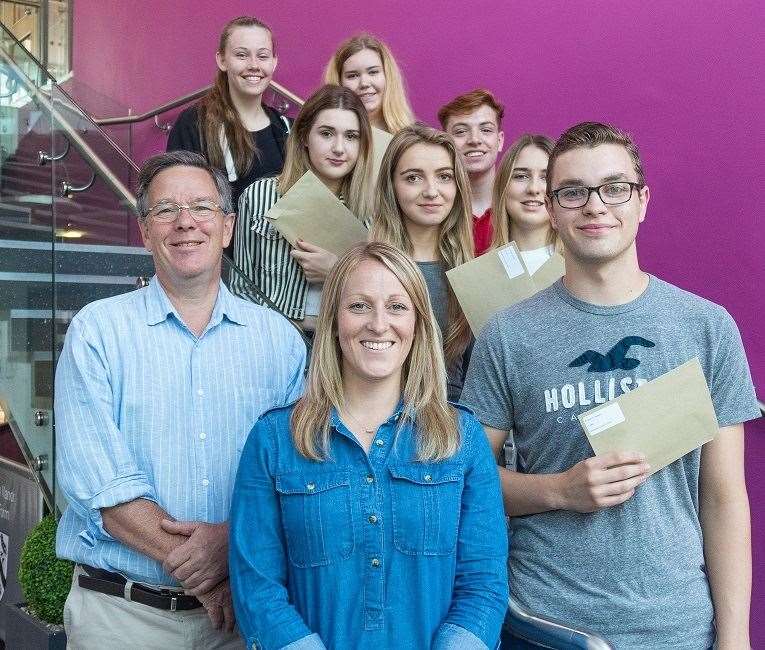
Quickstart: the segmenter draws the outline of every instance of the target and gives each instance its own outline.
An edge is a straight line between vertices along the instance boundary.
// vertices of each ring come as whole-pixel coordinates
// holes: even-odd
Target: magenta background
[[[501,0],[456,3],[381,1],[336,3],[287,0],[259,4],[243,0],[212,3],[207,0],[144,0],[128,3],[111,0],[76,0],[74,7],[74,87],[93,87],[103,98],[88,97],[88,110],[102,116],[120,105],[139,113],[209,83],[215,70],[213,56],[221,26],[232,17],[254,11],[275,29],[280,61],[275,79],[304,98],[319,84],[324,65],[339,41],[363,28],[375,32],[391,46],[405,76],[414,110],[421,119],[435,125],[437,108],[458,93],[483,85],[493,90],[506,107],[504,126],[507,143],[526,130],[555,136],[571,124],[584,120],[610,121],[631,132],[640,146],[652,198],[639,238],[640,263],[646,270],[725,306],[738,321],[760,397],[765,399],[765,339],[762,335],[765,230],[761,213],[765,207],[763,104],[765,97],[761,26],[765,20],[763,2],[678,0],[671,2],[622,3],[574,0],[543,3]],[[747,428],[747,471],[754,526],[755,575],[753,601],[752,647],[765,647],[765,617],[765,424],[762,419]],[[164,149],[164,137],[151,125],[133,129],[136,159]]]

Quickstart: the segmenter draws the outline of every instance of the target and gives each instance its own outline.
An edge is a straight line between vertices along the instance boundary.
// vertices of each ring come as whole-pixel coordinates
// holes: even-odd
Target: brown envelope
[[[389,133],[376,127],[372,127],[372,151],[373,157],[372,182],[375,186],[381,165],[382,159],[393,136]]]
[[[716,437],[719,428],[711,397],[699,361],[697,357],[615,399],[579,415],[579,420],[596,455],[600,455],[613,451],[632,451],[644,453],[651,467],[650,475]]]
[[[331,252],[339,256],[356,244],[367,240],[367,231],[362,223],[326,186],[313,172],[307,171],[276,203],[265,216],[274,227],[294,246],[297,239],[301,239]]]
[[[555,252],[532,276],[533,281],[538,292],[546,288],[552,284],[565,274],[565,264],[564,259],[559,253]]]
[[[490,251],[477,258],[446,272],[447,278],[463,310],[473,333],[477,336],[490,317],[497,311],[533,295],[537,290],[531,276],[528,273],[515,243],[511,242],[505,246]]]

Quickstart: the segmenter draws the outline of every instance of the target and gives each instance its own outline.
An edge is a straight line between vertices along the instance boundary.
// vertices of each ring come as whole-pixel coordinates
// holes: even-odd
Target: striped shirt
[[[56,372],[55,393],[57,480],[68,502],[57,531],[57,555],[74,561],[121,573],[133,581],[159,585],[178,585],[157,562],[112,537],[103,526],[101,509],[141,498],[155,502],[174,519],[218,523],[227,520],[239,455],[250,430],[261,413],[294,400],[302,393],[305,347],[295,329],[276,313],[232,296],[222,283],[210,321],[199,338],[187,328],[155,277],[148,287],[91,303],[82,309],[71,322]]]
[[[288,318],[302,320],[305,315],[305,307],[309,284],[301,267],[290,255],[291,245],[264,217],[279,198],[276,177],[257,180],[247,188],[240,197],[238,207],[238,218],[235,226],[234,245],[234,262],[278,308]],[[237,295],[250,297],[240,277],[231,283],[232,291]]]
[[[292,246],[264,217],[280,197],[277,186],[278,179],[273,177],[260,179],[249,186],[242,194],[239,199],[234,238],[234,262],[247,278],[255,284],[276,306],[286,317],[301,321],[306,315],[306,302],[310,287],[301,267],[290,254]],[[231,282],[231,291],[237,295],[256,302],[261,302],[248,290],[246,281],[236,275]],[[367,229],[370,223],[363,221]],[[338,200],[345,202],[342,195]]]

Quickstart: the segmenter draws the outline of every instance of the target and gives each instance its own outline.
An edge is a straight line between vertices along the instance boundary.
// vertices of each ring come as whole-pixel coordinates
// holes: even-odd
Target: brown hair
[[[326,68],[324,77],[325,83],[342,85],[342,70],[347,59],[365,49],[371,50],[377,53],[381,60],[386,81],[386,85],[381,107],[382,117],[388,132],[395,133],[402,128],[414,122],[414,117],[407,98],[403,80],[398,66],[390,50],[384,42],[369,33],[363,33],[352,37],[341,44],[330,60]]]
[[[340,86],[328,84],[315,91],[306,101],[296,118],[286,144],[284,167],[278,181],[278,191],[281,196],[307,171],[311,169],[311,165],[307,147],[309,133],[318,114],[324,109],[342,109],[351,111],[357,116],[359,124],[359,148],[358,157],[352,171],[341,182],[339,192],[344,198],[347,206],[362,222],[371,216],[371,194],[372,186],[371,177],[373,164],[371,130],[366,110],[360,99],[349,89]]]
[[[232,203],[232,189],[227,177],[220,169],[211,166],[201,154],[195,152],[179,150],[155,155],[145,161],[141,166],[138,175],[136,197],[138,217],[139,222],[143,223],[147,221],[148,212],[153,206],[149,206],[149,192],[151,183],[158,174],[167,169],[178,166],[199,168],[209,173],[215,184],[219,196],[218,200],[224,215],[234,213],[234,207]]]
[[[212,88],[200,101],[197,106],[198,116],[198,125],[206,157],[212,166],[225,169],[224,154],[219,137],[220,126],[223,125],[226,138],[230,148],[237,174],[241,176],[247,173],[256,154],[256,149],[253,139],[243,123],[238,112],[232,102],[226,72],[218,69]],[[258,27],[268,31],[271,40],[272,54],[276,55],[276,43],[270,27],[255,17],[241,16],[228,22],[221,33],[217,52],[222,54],[234,29],[241,27]]]
[[[446,130],[449,119],[455,115],[463,115],[476,110],[483,105],[487,105],[495,112],[497,121],[497,126],[501,127],[502,119],[504,115],[504,107],[497,100],[491,92],[485,89],[476,89],[458,96],[451,101],[440,108],[438,112],[438,119],[443,129]]]
[[[470,188],[469,181],[451,136],[418,122],[399,131],[390,142],[382,160],[377,182],[373,223],[370,233],[370,240],[388,243],[411,256],[412,244],[405,226],[405,220],[396,196],[394,182],[396,168],[405,151],[414,145],[421,143],[444,147],[449,154],[454,169],[457,191],[452,209],[439,227],[439,255],[449,270],[474,258]],[[448,324],[444,336],[444,353],[448,365],[463,353],[470,341],[471,333],[466,319],[450,286],[448,290]]]
[[[561,135],[555,144],[548,162],[547,185],[547,195],[552,197],[552,175],[554,164],[558,157],[568,151],[578,148],[592,148],[605,144],[616,144],[624,147],[629,155],[639,183],[644,184],[645,178],[642,164],[637,146],[629,134],[609,124],[594,122],[583,122],[569,128]]]
[[[491,216],[493,232],[490,248],[496,248],[510,243],[510,224],[513,216],[507,212],[506,203],[508,190],[516,162],[520,154],[526,147],[531,146],[538,148],[543,151],[549,156],[555,143],[547,136],[535,134],[524,134],[514,141],[504,156],[498,168],[492,192]],[[550,226],[547,244],[558,245],[557,232]],[[549,162],[547,178],[549,178]]]
[[[438,329],[430,304],[424,278],[415,263],[399,250],[386,244],[377,242],[360,244],[346,252],[335,265],[325,281],[305,393],[295,406],[291,418],[291,430],[294,443],[299,453],[309,459],[321,461],[328,457],[330,438],[330,414],[333,407],[339,410],[344,406],[341,349],[339,345],[337,320],[342,293],[347,279],[363,260],[375,260],[388,268],[400,281],[412,302],[416,317],[412,347],[402,369],[402,381],[404,410],[399,422],[399,428],[408,420],[414,419],[417,435],[418,460],[437,461],[453,455],[459,447],[460,439],[457,410],[448,404],[446,392],[446,373]]]

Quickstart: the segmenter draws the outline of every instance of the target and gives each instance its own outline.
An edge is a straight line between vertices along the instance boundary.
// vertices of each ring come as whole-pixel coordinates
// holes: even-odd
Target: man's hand
[[[235,619],[230,588],[229,580],[225,579],[211,590],[205,593],[198,594],[197,597],[207,612],[207,613],[215,630],[224,628],[226,632],[232,632],[235,624]]]
[[[171,534],[187,536],[189,539],[169,553],[163,563],[163,569],[182,583],[188,593],[198,597],[211,590],[228,576],[228,523],[210,524],[199,522],[182,522],[163,519],[161,523],[163,530]]]
[[[338,257],[332,253],[322,248],[301,240],[297,240],[295,249],[290,252],[292,256],[302,268],[309,283],[320,283],[325,281],[327,276],[338,260]]]
[[[561,474],[560,493],[562,509],[585,513],[607,508],[623,503],[633,496],[635,489],[648,478],[649,467],[643,454],[634,452],[612,452],[604,455],[589,458],[580,462]]]

